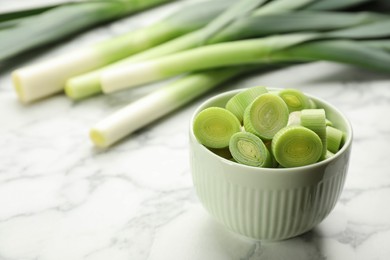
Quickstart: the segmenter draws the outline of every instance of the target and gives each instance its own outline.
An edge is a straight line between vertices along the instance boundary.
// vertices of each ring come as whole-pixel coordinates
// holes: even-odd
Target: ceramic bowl
[[[345,142],[340,150],[332,157],[323,161],[307,166],[291,168],[260,168],[243,165],[223,158],[215,154],[199,143],[194,135],[192,122],[197,114],[205,108],[214,106],[223,107],[230,98],[241,90],[236,90],[217,95],[206,101],[198,107],[191,118],[190,131],[190,160],[193,182],[198,196],[205,209],[219,222],[231,231],[256,240],[281,240],[291,238],[307,232],[317,225],[331,212],[338,200],[342,191],[347,174],[352,141],[352,130],[351,125],[345,116],[336,108],[324,100],[308,95],[318,106],[324,108],[328,119],[332,121],[337,128],[345,131]]]

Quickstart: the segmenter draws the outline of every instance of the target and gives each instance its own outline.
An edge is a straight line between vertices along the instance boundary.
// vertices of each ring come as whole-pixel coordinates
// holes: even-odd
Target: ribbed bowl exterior
[[[244,236],[259,240],[282,240],[302,234],[310,230],[325,218],[334,207],[342,191],[346,177],[351,149],[352,130],[348,121],[336,110],[328,104],[317,101],[325,107],[332,120],[338,123],[347,134],[347,139],[342,149],[332,158],[309,166],[285,169],[273,169],[259,168],[242,165],[219,157],[197,142],[191,130],[190,135],[190,158],[193,181],[198,197],[205,208],[216,220],[229,229]],[[228,93],[203,104],[194,115],[206,107],[223,105],[233,93]]]
[[[230,230],[248,237],[260,240],[281,240],[299,235],[311,229],[324,219],[334,207],[342,190],[347,172],[346,168],[337,173],[330,176],[315,180],[308,184],[300,186],[293,185],[289,186],[289,182],[284,182],[277,179],[273,180],[280,186],[271,185],[267,187],[256,187],[255,183],[273,182],[272,178],[267,178],[263,176],[253,176],[249,182],[253,185],[231,181],[227,176],[210,170],[207,164],[207,158],[201,164],[193,163],[192,168],[194,186],[200,200],[209,213]],[[303,175],[297,178],[304,178]]]

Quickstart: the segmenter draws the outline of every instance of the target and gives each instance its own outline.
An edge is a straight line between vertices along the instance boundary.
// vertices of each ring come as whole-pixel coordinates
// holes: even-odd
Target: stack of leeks
[[[27,103],[65,90],[66,95],[73,99],[81,99],[101,93],[109,93],[178,75],[185,74],[182,78],[132,103],[99,122],[90,130],[90,137],[94,144],[101,147],[109,146],[136,130],[179,107],[218,85],[240,74],[282,64],[323,60],[344,63],[390,73],[390,15],[372,11],[348,11],[350,8],[381,0],[298,0],[294,1],[286,0],[207,0],[187,6],[161,21],[150,26],[98,44],[14,71],[13,81],[20,100]]]

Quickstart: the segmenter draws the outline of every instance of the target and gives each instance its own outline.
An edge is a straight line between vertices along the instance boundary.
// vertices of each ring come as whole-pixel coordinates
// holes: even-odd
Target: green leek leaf
[[[167,2],[172,0],[144,0],[141,2],[137,0],[125,0],[121,1],[113,0],[105,1],[88,1],[64,5],[54,8],[25,20],[20,23],[16,27],[0,31],[0,61],[4,60],[30,49],[60,40],[66,37],[101,23],[120,18],[131,13],[142,10],[151,6]]]
[[[254,9],[263,4],[267,0],[241,0],[234,4],[230,7],[224,12],[216,18],[202,30],[203,32],[203,38],[201,43],[204,44],[207,40],[220,31],[224,28],[228,27],[231,24],[236,20],[245,16],[251,13]]]
[[[375,2],[375,0],[320,0],[322,1],[317,1],[308,6],[307,9],[312,10],[325,10],[344,9],[355,6],[365,3],[370,2]]]

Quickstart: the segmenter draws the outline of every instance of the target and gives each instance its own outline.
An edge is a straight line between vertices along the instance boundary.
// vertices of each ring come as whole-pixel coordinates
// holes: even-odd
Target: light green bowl
[[[342,191],[347,173],[352,141],[352,130],[351,125],[345,116],[335,107],[324,101],[309,95],[319,107],[325,108],[328,119],[332,121],[336,127],[346,132],[345,142],[341,150],[334,156],[326,160],[308,166],[292,168],[260,168],[242,165],[223,158],[210,151],[198,142],[194,136],[192,123],[196,115],[205,108],[215,106],[223,107],[232,96],[241,90],[225,92],[206,101],[197,108],[191,120],[190,135],[190,159],[193,182],[199,199],[208,212],[227,228],[239,234],[258,240],[281,240],[300,235],[310,230],[324,219],[334,207]]]

